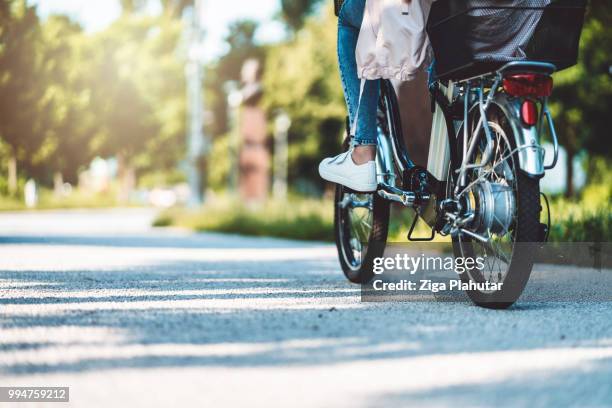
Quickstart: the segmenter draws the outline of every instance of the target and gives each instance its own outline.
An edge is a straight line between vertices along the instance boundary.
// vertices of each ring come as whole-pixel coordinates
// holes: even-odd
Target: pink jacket
[[[365,10],[356,50],[356,58],[358,69],[358,74],[361,79],[376,79],[383,78],[404,81],[413,79],[419,69],[426,67],[431,60],[432,53],[425,29],[431,5],[436,0],[366,0]]]

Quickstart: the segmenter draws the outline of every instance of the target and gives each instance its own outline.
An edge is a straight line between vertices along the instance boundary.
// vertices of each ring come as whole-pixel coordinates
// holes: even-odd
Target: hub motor
[[[483,234],[488,232],[503,235],[508,231],[512,223],[515,212],[515,198],[512,188],[506,184],[494,183],[485,180],[476,185],[472,191],[468,200],[468,205],[475,216],[470,226],[476,232]]]

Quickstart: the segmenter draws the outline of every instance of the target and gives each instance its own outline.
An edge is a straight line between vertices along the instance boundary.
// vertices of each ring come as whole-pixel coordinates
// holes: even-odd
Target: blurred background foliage
[[[288,41],[269,49],[263,83],[265,91],[264,104],[270,113],[283,108],[293,120],[289,136],[289,154],[290,170],[289,177],[295,189],[305,193],[320,190],[323,184],[316,171],[320,158],[338,153],[343,130],[346,112],[337,64],[336,49],[336,19],[330,9],[326,9],[321,15],[306,22],[305,26]]]
[[[609,138],[611,133],[609,120],[612,106],[612,9],[608,0],[590,0],[581,38],[579,64],[554,75],[554,90],[550,101],[561,143],[567,152],[569,157],[568,164],[581,150],[590,155],[586,165],[587,175],[592,182],[600,179],[602,169],[595,166],[599,159],[609,161],[612,157],[612,145]],[[568,183],[567,196],[574,196],[573,169],[569,164],[567,170]]]
[[[123,13],[110,27],[91,34],[65,16],[52,16],[42,21],[25,0],[2,0],[0,10],[0,208],[19,208],[25,180],[34,178],[41,187],[51,190],[68,182],[74,186],[95,157],[115,158],[118,181],[91,203],[74,194],[71,202],[86,206],[98,202],[106,206],[126,201],[126,190],[178,184],[184,181],[182,166],[185,155],[186,114],[185,53],[181,15],[191,0],[161,0],[162,12],[155,16],[141,12],[149,0],[121,0]],[[286,25],[287,35],[274,44],[260,45],[255,41],[258,22],[238,19],[229,28],[227,53],[206,65],[203,87],[207,106],[205,129],[212,142],[211,159],[207,174],[209,187],[218,192],[225,190],[231,169],[228,158],[230,123],[227,100],[229,84],[240,82],[242,63],[252,57],[263,63],[262,82],[265,91],[261,103],[270,119],[281,110],[288,113],[293,123],[289,131],[289,181],[293,202],[309,195],[296,222],[287,219],[287,231],[306,219],[321,218],[313,224],[322,230],[306,234],[309,238],[329,239],[331,215],[312,202],[322,196],[325,186],[315,171],[320,158],[338,151],[344,128],[345,109],[336,60],[336,23],[331,0],[281,0],[277,19]],[[562,143],[571,158],[584,153],[588,186],[580,192],[572,190],[573,167],[568,167],[567,199],[553,197],[554,216],[569,221],[553,231],[553,235],[568,240],[583,218],[590,229],[600,225],[606,239],[610,241],[611,164],[612,152],[608,120],[612,103],[612,11],[607,0],[591,0],[582,37],[579,64],[556,75],[551,103]],[[174,210],[160,224],[181,218],[181,223],[199,229],[220,229],[233,232],[266,231],[260,223],[246,231],[241,231],[246,216],[275,219],[270,225],[282,224],[278,206],[272,202],[256,209],[225,206],[228,216],[216,216],[232,228],[197,221],[221,210],[204,210],[195,215],[181,216]],[[45,193],[48,205],[70,206],[70,201]],[[398,217],[393,232],[402,236],[406,219]]]
[[[181,23],[176,17],[176,12],[167,12],[155,18],[138,14],[137,2],[124,1],[124,14],[105,31],[89,35],[65,16],[53,16],[41,23],[34,9],[21,0],[7,0],[0,7],[0,139],[4,145],[2,149],[6,182],[4,194],[17,195],[18,178],[33,178],[43,185],[50,185],[59,178],[74,184],[78,181],[78,172],[86,167],[94,157],[117,157],[120,174],[129,175],[136,170],[141,174],[155,170],[175,168],[184,153],[185,115],[185,86],[182,63],[177,50],[182,30]],[[174,2],[165,2],[172,11]]]

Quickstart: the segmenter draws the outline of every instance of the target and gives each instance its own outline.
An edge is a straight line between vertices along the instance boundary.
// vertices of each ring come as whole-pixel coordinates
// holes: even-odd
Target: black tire
[[[371,229],[367,238],[361,242],[362,250],[361,256],[357,259],[351,245],[351,239],[355,239],[352,229],[354,228],[349,214],[350,208],[342,208],[340,204],[346,194],[357,194],[343,186],[337,184],[334,203],[335,208],[334,215],[334,222],[335,240],[341,267],[348,280],[354,283],[367,283],[373,276],[373,262],[375,258],[383,256],[388,233],[390,210],[390,203],[375,193],[371,194],[358,194],[371,200]]]
[[[467,290],[466,293],[475,304],[482,307],[494,309],[505,309],[511,306],[521,295],[529,279],[535,258],[536,243],[540,240],[540,214],[541,210],[539,180],[528,176],[518,169],[518,156],[515,152],[510,161],[515,176],[516,216],[515,221],[511,230],[512,236],[512,254],[507,265],[507,273],[503,281],[502,289],[498,291],[484,292],[477,290]],[[476,248],[479,244],[474,240],[464,235],[460,236],[453,236],[453,248],[455,256],[471,257],[476,258],[479,254]],[[510,149],[516,149],[515,140],[507,120],[501,111],[492,109],[489,121],[498,125],[505,132]],[[461,280],[467,284],[471,281],[482,282],[487,280],[476,268],[460,275]],[[463,141],[459,140],[458,146],[462,146]]]

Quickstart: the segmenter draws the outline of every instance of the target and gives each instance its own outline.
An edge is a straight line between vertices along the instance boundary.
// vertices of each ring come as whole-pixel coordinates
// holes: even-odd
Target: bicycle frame
[[[486,118],[490,107],[495,106],[501,110],[510,121],[515,141],[520,170],[531,177],[542,178],[546,170],[555,166],[558,156],[558,141],[551,114],[547,105],[547,99],[543,97],[541,114],[537,124],[529,127],[522,122],[520,109],[522,100],[497,91],[504,74],[509,71],[534,72],[550,74],[556,70],[553,64],[527,61],[517,61],[508,63],[495,72],[457,82],[450,82],[446,85],[436,82],[431,86],[430,91],[433,101],[434,111],[427,166],[428,180],[434,184],[445,185],[449,165],[454,159],[454,168],[460,168],[460,185],[464,183],[466,170],[487,166],[492,148],[492,137],[487,120],[480,120],[473,134],[478,134],[482,126],[489,147],[485,156],[479,163],[471,162],[470,158],[476,144],[476,138],[471,138],[466,125],[470,116],[476,108],[481,118]],[[420,197],[413,191],[407,191],[397,188],[396,183],[398,178],[394,166],[401,172],[401,178],[405,179],[406,173],[417,167],[410,159],[409,154],[403,141],[399,119],[399,111],[397,106],[386,106],[390,138],[379,135],[377,167],[381,196],[411,206],[427,201],[430,197]],[[544,118],[550,130],[554,149],[554,157],[550,164],[545,164],[544,150],[540,144],[540,134]],[[462,161],[453,153],[459,150],[455,145],[459,131],[463,131]],[[389,81],[383,81],[382,92],[393,92],[393,87]],[[461,103],[461,116],[457,115],[458,103]],[[442,192],[438,189],[431,192],[439,197]]]

